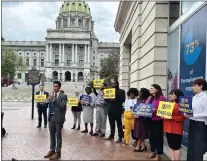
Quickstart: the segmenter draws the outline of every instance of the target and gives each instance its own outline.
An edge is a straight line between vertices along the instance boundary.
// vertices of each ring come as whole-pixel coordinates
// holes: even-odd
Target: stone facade
[[[18,54],[22,56],[29,67],[28,70],[34,67],[39,70],[41,74],[45,74],[46,78],[49,80],[58,80],[74,82],[87,80],[99,78],[98,71],[99,71],[102,60],[112,54],[119,54],[119,43],[106,42],[106,43],[99,42],[94,32],[94,23],[91,16],[89,6],[83,1],[79,2],[77,1],[71,2],[64,2],[61,7],[59,14],[56,20],[56,29],[47,29],[47,33],[45,37],[46,41],[6,41],[2,42],[2,46],[7,46],[11,48]],[[23,73],[18,73],[16,77],[19,79],[27,80],[28,72]]]
[[[166,66],[167,44],[167,35],[168,23],[169,7],[168,2],[155,2],[145,1],[141,2],[137,1],[121,1],[120,3],[115,22],[115,30],[120,33],[120,72],[119,79],[121,88],[128,90],[129,87],[134,87],[139,89],[143,87],[149,88],[151,84],[155,83],[159,84],[162,88],[164,93],[166,92]]]

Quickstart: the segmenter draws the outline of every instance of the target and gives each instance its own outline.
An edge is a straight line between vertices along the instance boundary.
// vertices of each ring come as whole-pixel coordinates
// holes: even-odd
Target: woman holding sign
[[[127,146],[129,143],[131,130],[132,131],[134,128],[134,118],[132,114],[132,110],[134,106],[137,102],[138,90],[135,88],[130,88],[128,92],[127,93],[128,98],[130,98],[125,101],[124,110],[125,110],[124,113],[124,127],[125,125],[124,133],[124,141]]]
[[[91,130],[90,130],[89,134],[92,135],[93,133],[93,122],[94,112],[95,102],[96,96],[92,93],[92,89],[90,87],[86,87],[85,89],[86,95],[82,95],[81,98],[81,103],[83,106],[83,121],[85,124],[85,130],[81,131],[81,133],[88,133],[88,123],[90,123]]]
[[[134,150],[134,152],[143,152],[147,150],[145,143],[145,139],[148,139],[148,130],[146,124],[146,119],[148,118],[142,117],[133,116],[135,117],[134,134],[135,138],[139,139],[137,140],[137,144]],[[138,104],[142,103],[146,103],[145,102],[150,95],[150,94],[149,90],[145,88],[141,88],[139,93],[139,97],[137,101]]]
[[[204,153],[207,151],[207,92],[206,94],[207,87],[207,83],[205,80],[201,79],[198,79],[193,82],[193,90],[196,95],[193,98],[192,102],[193,116],[191,117],[186,114],[184,114],[185,116],[190,118],[190,122],[188,136],[188,144],[187,161],[202,161]]]
[[[155,160],[161,160],[160,154],[161,156],[163,153],[163,120],[158,116],[156,116],[158,106],[160,101],[166,101],[166,98],[164,97],[160,86],[156,84],[152,84],[154,85],[151,85],[150,92],[151,96],[146,100],[146,103],[151,104],[153,104],[153,110],[152,119],[148,119],[147,122],[149,130],[149,138],[151,150],[151,152],[147,158],[150,159],[155,158]]]
[[[78,91],[75,91],[75,98],[77,99],[78,97],[78,105],[76,106],[72,106],[71,108],[72,114],[73,112],[74,122],[73,127],[70,129],[75,129],[77,124],[76,124],[78,120],[78,125],[77,130],[81,130],[80,129],[81,118],[82,106],[80,102],[80,95]]]
[[[176,103],[175,104],[172,114],[172,119],[164,119],[164,131],[166,134],[167,141],[170,148],[171,161],[172,160],[180,160],[181,156],[181,152],[180,147],[181,149],[181,143],[183,132],[183,127],[185,118],[182,113],[179,112],[179,97],[184,95],[182,91],[178,89],[175,89],[170,92],[170,98],[169,96],[170,102]]]

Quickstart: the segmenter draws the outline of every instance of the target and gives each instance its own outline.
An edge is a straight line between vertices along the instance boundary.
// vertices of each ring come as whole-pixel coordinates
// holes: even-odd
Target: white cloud
[[[46,32],[46,28],[55,28],[55,20],[58,16],[60,5],[61,7],[62,2],[23,2],[19,3],[15,2],[3,2],[2,9],[2,31],[3,37],[7,40],[45,40]],[[116,14],[118,7],[118,2],[88,2],[89,6],[91,9],[92,15],[95,25],[95,33],[99,40],[104,42],[109,41],[118,41],[119,37],[119,34],[115,32],[114,27],[114,23]]]

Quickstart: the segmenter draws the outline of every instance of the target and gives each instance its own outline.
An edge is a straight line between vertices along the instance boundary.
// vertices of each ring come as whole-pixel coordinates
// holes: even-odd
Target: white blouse
[[[125,111],[131,111],[133,110],[129,107],[135,107],[133,106],[137,103],[137,99],[129,99],[125,101],[124,107]]]
[[[204,91],[200,93],[195,95],[192,100],[192,107],[193,113],[193,117],[189,118],[196,121],[200,121],[205,122],[206,126],[207,124],[207,95],[206,91]]]

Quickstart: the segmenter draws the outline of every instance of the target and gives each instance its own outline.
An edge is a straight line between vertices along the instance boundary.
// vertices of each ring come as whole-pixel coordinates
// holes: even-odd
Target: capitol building
[[[40,75],[45,74],[46,79],[50,81],[54,80],[58,80],[72,82],[80,82],[86,80],[99,78],[99,72],[101,63],[103,63],[103,59],[113,54],[119,55],[119,43],[107,42],[99,42],[94,32],[94,22],[91,16],[91,11],[87,3],[83,1],[66,1],[61,5],[60,9],[59,14],[55,21],[56,25],[56,29],[47,29],[46,34],[45,41],[8,41],[6,40],[2,42],[2,45],[10,48],[19,55],[23,57],[29,70],[33,67],[40,71]],[[16,78],[27,82],[28,76],[28,71],[23,72],[17,72]]]

